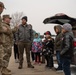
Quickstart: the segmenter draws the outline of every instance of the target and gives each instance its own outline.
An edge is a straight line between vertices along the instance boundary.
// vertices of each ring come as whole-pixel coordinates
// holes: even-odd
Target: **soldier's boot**
[[[7,69],[8,72],[11,72],[11,70]]]
[[[19,65],[18,69],[22,69],[23,68],[23,64],[21,63],[19,63]]]
[[[2,67],[0,67],[0,75],[1,75]]]
[[[1,74],[4,75],[11,75],[11,72],[8,72],[7,68],[3,67],[5,68],[2,68]]]

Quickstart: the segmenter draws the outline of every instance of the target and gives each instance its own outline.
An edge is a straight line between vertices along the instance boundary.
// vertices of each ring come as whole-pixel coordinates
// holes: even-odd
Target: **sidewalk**
[[[65,75],[62,73],[57,73],[57,72],[50,69],[46,69],[45,66],[45,64],[37,65],[33,65],[36,67],[33,69],[27,68],[26,61],[26,57],[24,55],[24,60],[23,69],[18,69],[18,63],[15,63],[14,58],[13,54],[14,55],[12,51],[12,57],[11,55],[9,66],[8,68],[11,69],[12,73],[12,75],[43,75],[41,74],[46,75]]]

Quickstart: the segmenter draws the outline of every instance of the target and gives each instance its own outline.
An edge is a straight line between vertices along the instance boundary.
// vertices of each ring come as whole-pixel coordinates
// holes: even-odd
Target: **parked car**
[[[74,55],[72,60],[72,64],[76,65],[76,18],[69,17],[69,16],[63,13],[59,13],[51,17],[47,18],[42,22],[45,24],[58,24],[63,25],[65,23],[70,23],[72,26],[72,30],[74,34],[74,41],[73,46],[74,44],[73,52],[74,50]]]

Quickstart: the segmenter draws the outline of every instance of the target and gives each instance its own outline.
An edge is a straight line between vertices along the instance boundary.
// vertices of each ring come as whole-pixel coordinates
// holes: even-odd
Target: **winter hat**
[[[72,28],[71,24],[67,23],[63,24],[63,27],[61,27],[67,31],[71,31],[72,29]]]
[[[48,31],[43,34],[45,35],[50,35],[51,37],[51,35],[50,31]]]
[[[22,19],[25,19],[27,23],[27,16],[23,16],[25,17],[22,17]]]

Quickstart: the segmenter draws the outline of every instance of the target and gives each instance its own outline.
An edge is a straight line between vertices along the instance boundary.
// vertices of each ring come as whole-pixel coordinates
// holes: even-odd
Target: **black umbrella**
[[[76,25],[76,18],[74,18],[70,17],[65,14],[60,13],[58,14],[57,14],[54,16],[47,18],[42,22],[45,24],[51,24],[49,23],[54,24],[59,24],[63,25],[65,23],[69,23],[73,26],[74,25]]]

